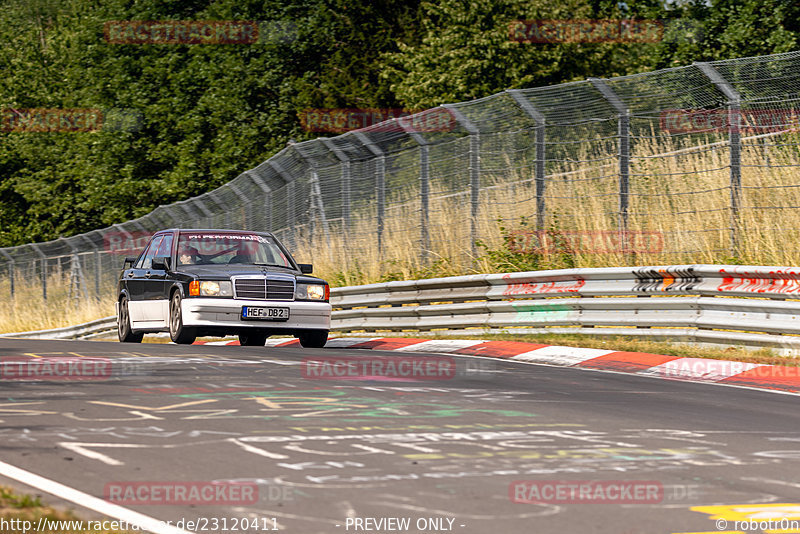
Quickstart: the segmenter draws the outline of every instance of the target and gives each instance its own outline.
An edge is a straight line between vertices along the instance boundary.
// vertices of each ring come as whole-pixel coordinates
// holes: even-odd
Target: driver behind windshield
[[[187,247],[180,252],[178,256],[179,264],[182,265],[190,265],[198,263],[199,256],[199,252],[195,248],[191,247]]]

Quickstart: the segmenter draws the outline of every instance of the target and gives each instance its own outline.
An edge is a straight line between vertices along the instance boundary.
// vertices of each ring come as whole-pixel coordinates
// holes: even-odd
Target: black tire
[[[136,333],[132,331],[129,312],[128,309],[128,298],[123,296],[119,303],[119,314],[117,318],[118,328],[118,337],[120,342],[133,343],[141,343],[145,333]]]
[[[173,295],[170,302],[169,327],[170,338],[174,343],[181,344],[191,344],[196,340],[197,334],[196,329],[183,326],[181,304],[182,299],[179,291],[176,291]]]
[[[267,338],[269,337],[268,334],[261,332],[256,331],[252,332],[243,332],[237,335],[241,346],[264,346]]]
[[[298,334],[299,341],[302,347],[307,348],[323,348],[326,344],[329,332],[324,330],[308,330],[310,331],[305,331]]]

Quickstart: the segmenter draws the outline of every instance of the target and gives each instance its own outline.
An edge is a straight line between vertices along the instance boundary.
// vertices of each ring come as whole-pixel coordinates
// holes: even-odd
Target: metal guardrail
[[[675,265],[667,266],[555,270],[549,271],[478,275],[384,283],[332,289],[331,301],[333,306],[332,328],[338,331],[424,331],[439,330],[438,334],[529,333],[563,333],[599,335],[622,335],[693,342],[800,349],[800,269],[785,267],[710,265]]]
[[[800,268],[780,267],[713,265],[675,265],[669,266],[581,269],[475,275],[392,282],[331,289],[332,330],[339,332],[374,332],[435,331],[439,334],[457,335],[495,333],[561,333],[599,335],[621,335],[697,343],[776,347],[792,353],[800,350]],[[116,329],[116,317],[112,316],[76,326],[42,331],[4,334],[0,337],[63,339],[85,339],[107,335]]]
[[[0,337],[38,339],[87,339],[116,332],[117,326],[117,320],[116,316],[112,316],[73,326],[53,329],[12,333],[0,334]]]

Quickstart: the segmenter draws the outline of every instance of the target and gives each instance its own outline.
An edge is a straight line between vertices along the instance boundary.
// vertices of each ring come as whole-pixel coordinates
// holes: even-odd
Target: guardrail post
[[[478,221],[480,201],[480,129],[471,121],[457,108],[451,104],[445,104],[442,107],[452,114],[458,123],[463,126],[470,136],[469,168],[470,184],[470,202],[471,204],[470,229],[471,253],[473,258],[477,258]]]
[[[594,86],[615,109],[618,113],[619,165],[619,220],[618,225],[620,233],[620,241],[622,248],[625,253],[629,252],[628,235],[629,176],[630,158],[630,112],[625,104],[608,85],[604,79],[595,78],[588,79]]]
[[[37,244],[29,244],[36,252],[39,256],[41,260],[41,270],[42,290],[43,300],[46,301],[47,299],[47,258],[45,254],[40,250]]]
[[[354,131],[353,133],[358,140],[375,156],[375,182],[377,205],[377,242],[379,257],[382,257],[383,251],[383,236],[385,220],[385,156],[383,151],[362,132]]]
[[[4,250],[0,247],[0,254],[7,259],[8,265],[9,276],[10,288],[10,298],[13,300],[15,292],[14,280],[15,276],[15,263],[13,258]]]
[[[545,197],[546,186],[545,175],[546,151],[546,125],[545,116],[534,107],[527,98],[524,97],[519,89],[511,89],[506,91],[510,95],[524,112],[530,116],[535,122],[536,142],[536,157],[534,171],[536,187],[536,199],[537,213],[536,228],[540,235],[545,229],[546,206]]]
[[[730,224],[730,253],[733,258],[737,257],[739,252],[738,236],[740,223],[739,216],[741,193],[741,96],[729,82],[708,62],[695,62],[694,65],[698,67],[701,71],[727,98],[728,110],[728,115],[730,179],[730,207],[731,211]]]

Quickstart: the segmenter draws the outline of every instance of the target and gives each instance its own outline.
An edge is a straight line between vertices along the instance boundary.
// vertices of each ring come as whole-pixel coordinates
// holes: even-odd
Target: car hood
[[[297,276],[301,273],[292,269],[277,267],[258,266],[254,265],[232,264],[234,265],[182,265],[175,271],[182,273],[195,276],[199,278],[206,278],[211,279],[245,275],[287,274]]]

